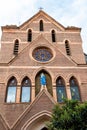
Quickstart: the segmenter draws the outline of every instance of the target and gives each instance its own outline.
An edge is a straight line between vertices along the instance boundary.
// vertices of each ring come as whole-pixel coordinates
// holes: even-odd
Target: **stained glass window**
[[[80,95],[78,85],[76,80],[73,76],[70,80],[70,88],[71,94],[71,98],[75,100],[80,100]]]
[[[59,77],[56,82],[57,95],[57,101],[59,102],[63,102],[63,99],[66,98],[66,93],[64,80],[60,77]]]
[[[26,77],[25,77],[22,82],[21,91],[21,102],[30,102],[30,86],[31,88],[30,80]]]
[[[15,78],[13,77],[9,80],[7,88],[7,95],[6,102],[13,102],[11,103],[15,102],[16,98],[16,92],[17,82]]]
[[[33,52],[33,57],[38,61],[45,62],[50,60],[53,56],[50,49],[43,47],[39,47],[41,48],[36,48]]]

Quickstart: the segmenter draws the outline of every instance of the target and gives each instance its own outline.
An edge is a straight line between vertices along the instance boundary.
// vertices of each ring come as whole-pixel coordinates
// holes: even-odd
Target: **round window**
[[[40,48],[36,48],[33,52],[33,58],[38,61],[43,62],[49,61],[53,56],[53,54],[52,54],[50,49],[45,47],[38,47]]]

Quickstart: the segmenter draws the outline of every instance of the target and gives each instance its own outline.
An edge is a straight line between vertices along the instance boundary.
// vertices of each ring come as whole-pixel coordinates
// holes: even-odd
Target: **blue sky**
[[[82,29],[81,33],[83,44],[82,44],[84,53],[87,53],[87,13],[87,0],[0,0],[0,26],[7,25],[15,24],[19,26],[21,24],[27,20],[39,11],[39,7],[42,7],[45,12],[52,17],[57,21],[62,24],[62,25],[66,27],[68,26],[72,26],[81,27]],[[1,30],[0,32],[0,37],[1,35]]]

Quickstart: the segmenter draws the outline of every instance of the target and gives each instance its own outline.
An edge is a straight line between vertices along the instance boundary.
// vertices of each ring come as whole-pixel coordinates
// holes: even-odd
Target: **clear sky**
[[[66,27],[68,26],[72,26],[81,27],[82,29],[81,33],[83,44],[82,44],[84,53],[87,53],[87,13],[87,0],[0,0],[0,26],[7,25],[12,25],[16,24],[18,26],[22,24],[22,23],[26,21],[31,17],[38,12],[40,7],[42,7],[45,12],[52,17],[57,21],[62,24],[62,25]],[[0,38],[1,36],[1,30],[0,32]]]

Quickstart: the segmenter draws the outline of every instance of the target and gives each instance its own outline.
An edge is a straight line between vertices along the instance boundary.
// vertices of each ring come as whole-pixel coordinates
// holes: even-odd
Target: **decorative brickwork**
[[[12,25],[3,26],[2,29],[1,45],[0,60],[0,117],[0,130],[37,130],[42,129],[46,127],[45,122],[50,120],[52,110],[54,105],[58,100],[58,94],[62,94],[61,97],[65,96],[62,88],[58,89],[58,93],[56,88],[57,84],[57,79],[61,78],[64,82],[64,88],[66,93],[66,97],[70,99],[72,98],[70,86],[70,80],[73,76],[78,83],[78,88],[75,88],[78,90],[80,97],[80,101],[87,101],[87,66],[84,55],[82,47],[82,40],[80,35],[81,31],[81,28],[71,26],[66,28],[51,17],[47,14],[41,10],[39,12],[27,21],[20,26]],[[13,77],[16,78],[17,82],[16,87],[15,102],[7,102],[6,98],[9,90],[7,89],[9,80]],[[25,92],[24,86],[22,86],[22,82],[25,77],[29,78],[31,82],[31,88],[26,90],[26,94],[28,93],[27,90],[28,90],[30,94],[30,98],[29,102],[22,102],[21,98],[21,94]],[[40,79],[40,72],[45,74],[46,76],[47,83],[45,87],[41,88]],[[38,56],[36,54],[38,48],[42,49]],[[67,40],[70,45],[66,48],[65,43]],[[18,40],[18,44],[15,48],[15,41]],[[35,94],[38,86],[39,86],[39,90],[37,94]],[[11,87],[9,91],[14,92],[13,91]],[[44,54],[42,47],[45,48]],[[14,52],[14,48],[17,53],[16,55]],[[65,50],[69,51],[68,55]],[[13,96],[12,93],[9,96]],[[25,94],[24,96],[28,97]],[[60,103],[62,101],[61,98]],[[38,59],[39,56],[39,61]]]

